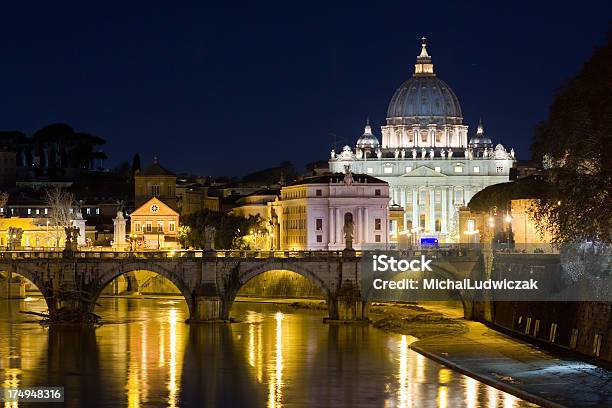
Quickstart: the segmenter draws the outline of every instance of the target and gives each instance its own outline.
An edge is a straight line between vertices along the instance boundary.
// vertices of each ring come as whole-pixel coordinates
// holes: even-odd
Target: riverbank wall
[[[502,329],[529,341],[579,353],[591,359],[603,361],[608,363],[612,362],[612,302],[584,302],[506,301],[504,302],[480,302],[473,307],[473,319],[486,323],[492,327]],[[492,265],[492,273],[514,268],[519,268],[530,271],[535,270],[546,273],[559,273],[561,267],[559,255],[543,254],[495,254]]]

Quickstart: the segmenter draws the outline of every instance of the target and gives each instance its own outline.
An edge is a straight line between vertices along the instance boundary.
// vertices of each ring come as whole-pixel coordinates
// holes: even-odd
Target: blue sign
[[[438,239],[433,237],[424,237],[420,238],[420,243],[423,247],[424,246],[438,247]]]

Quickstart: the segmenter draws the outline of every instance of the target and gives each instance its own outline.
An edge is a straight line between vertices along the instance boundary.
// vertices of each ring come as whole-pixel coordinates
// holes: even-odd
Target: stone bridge
[[[317,251],[309,252],[287,251],[153,251],[133,252],[85,251],[73,253],[13,251],[0,253],[0,271],[19,274],[31,281],[42,293],[50,310],[68,308],[91,313],[103,289],[118,276],[135,271],[144,270],[156,273],[170,280],[180,291],[188,304],[191,322],[224,321],[229,319],[231,307],[240,288],[251,279],[267,271],[284,270],[294,272],[308,279],[320,289],[327,303],[330,320],[345,321],[367,320],[369,303],[364,300],[360,280],[362,253],[353,251]],[[428,256],[436,258],[436,272],[443,277],[460,279],[475,273],[482,265],[480,253],[432,251]]]

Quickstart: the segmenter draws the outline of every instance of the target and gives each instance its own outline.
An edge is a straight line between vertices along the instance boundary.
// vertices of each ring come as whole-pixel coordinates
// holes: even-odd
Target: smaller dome
[[[493,144],[491,139],[485,135],[482,120],[480,120],[477,129],[476,135],[470,139],[469,143],[469,147],[477,149],[480,148],[491,148]]]
[[[364,131],[363,135],[358,139],[357,143],[357,147],[363,149],[367,148],[374,149],[378,148],[380,144],[378,139],[373,135],[369,121],[367,120]]]

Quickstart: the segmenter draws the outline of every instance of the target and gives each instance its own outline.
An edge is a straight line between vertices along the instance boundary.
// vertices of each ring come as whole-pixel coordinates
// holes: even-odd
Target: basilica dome
[[[483,123],[482,125],[482,120],[480,120],[477,129],[476,135],[470,139],[469,143],[469,147],[477,149],[482,148],[490,148],[493,146],[492,141],[484,132]]]
[[[457,97],[448,85],[434,74],[431,58],[427,52],[424,40],[421,53],[417,58],[414,75],[403,83],[395,92],[389,104],[387,115],[388,125],[411,125],[415,124],[422,125],[434,124],[441,125],[460,125],[462,121],[462,114],[460,105]]]
[[[368,119],[365,127],[363,135],[358,139],[357,143],[357,147],[363,149],[368,149],[366,148],[374,149],[378,148],[380,144],[378,139],[373,135],[370,124]]]

